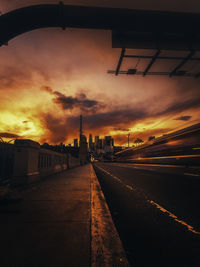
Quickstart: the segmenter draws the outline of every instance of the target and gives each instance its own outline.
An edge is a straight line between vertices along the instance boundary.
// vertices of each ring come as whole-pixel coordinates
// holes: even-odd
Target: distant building
[[[103,146],[105,153],[113,153],[114,149],[114,139],[110,136],[105,136],[104,138],[104,142]]]
[[[74,139],[74,147],[78,148],[78,139]]]
[[[114,148],[114,138],[111,139],[112,145]]]
[[[89,152],[93,152],[99,155],[99,154],[112,153],[114,152],[114,139],[110,136],[105,136],[104,139],[99,138],[99,136],[95,136],[94,139],[94,143],[93,140],[91,132],[89,135],[88,142],[88,146]]]
[[[86,136],[82,135],[81,136],[81,140],[80,144],[82,145],[80,145],[79,156],[81,165],[86,163],[87,161],[87,157],[88,147],[87,140]]]
[[[113,144],[113,140],[111,136],[105,136],[104,139],[104,146],[112,146]]]
[[[93,151],[93,145],[92,134],[89,134],[89,150],[90,152]]]
[[[82,165],[87,163],[88,157],[87,153],[88,151],[87,139],[83,134],[83,118],[81,114],[80,116],[80,139],[79,143],[80,145],[79,152],[79,156],[80,164]]]
[[[82,135],[81,140],[82,138],[82,144],[86,145],[87,143],[87,139],[85,135]]]
[[[100,136],[95,136],[94,148],[95,150],[98,149],[99,137]]]
[[[103,140],[101,139],[99,139],[98,144],[98,149],[103,149]]]

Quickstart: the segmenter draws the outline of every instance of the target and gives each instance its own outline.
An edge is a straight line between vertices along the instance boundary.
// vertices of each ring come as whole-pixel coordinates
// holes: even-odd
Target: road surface
[[[177,166],[163,166],[159,165],[114,163],[99,162],[94,164],[95,170],[99,179],[114,221],[127,254],[131,266],[185,266],[189,267],[196,266],[200,266],[200,169]]]

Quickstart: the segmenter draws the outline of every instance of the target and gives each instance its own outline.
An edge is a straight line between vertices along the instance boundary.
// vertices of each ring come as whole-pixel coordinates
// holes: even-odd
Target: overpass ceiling
[[[123,48],[122,49],[118,64],[115,71],[109,71],[109,73],[122,74],[156,75],[183,76],[189,76],[200,77],[200,72],[191,73],[182,68],[190,61],[195,62],[200,60],[196,54],[200,47],[200,14],[194,13],[184,13],[160,11],[150,11],[125,9],[64,5],[61,1],[59,4],[52,4],[38,5],[21,8],[7,13],[0,16],[0,45],[7,44],[12,38],[29,31],[36,29],[49,27],[72,28],[102,29],[112,31],[112,43],[113,47]],[[120,70],[124,59],[129,58],[140,59],[148,59],[149,61],[143,71],[139,71],[134,67],[124,70]],[[179,60],[178,64],[168,72],[154,71],[150,71],[158,60]],[[178,57],[162,56],[162,50],[183,50],[188,51],[186,55]],[[127,54],[126,51],[128,48],[141,49],[150,49],[155,51],[145,58],[143,54]]]
[[[0,16],[0,44],[3,44],[7,42],[11,39],[25,32],[35,29],[48,27],[75,28],[103,29],[124,32],[130,31],[138,34],[137,38],[140,38],[140,34],[149,33],[154,35],[151,36],[156,36],[163,33],[172,34],[195,35],[200,33],[200,14],[159,11],[131,10],[133,9],[104,8],[98,7],[64,5],[61,1],[60,4],[51,4],[30,6],[14,10]]]

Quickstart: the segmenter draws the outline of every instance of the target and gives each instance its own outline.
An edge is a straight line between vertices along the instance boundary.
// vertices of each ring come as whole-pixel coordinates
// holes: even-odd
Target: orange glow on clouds
[[[188,126],[199,122],[200,114],[200,101],[199,80],[183,78],[153,77],[112,76],[107,74],[107,70],[116,67],[120,50],[111,48],[111,37],[108,31],[100,31],[68,29],[64,31],[57,29],[44,29],[24,34],[11,41],[8,46],[0,47],[0,54],[0,136],[7,139],[18,136],[24,138],[29,138],[40,142],[57,143],[71,143],[73,139],[78,137],[79,125],[79,115],[83,113],[84,123],[84,133],[87,137],[91,133],[98,136],[110,135],[114,136],[116,145],[123,145],[127,143],[127,134],[131,133],[130,140],[131,146],[136,138],[140,138],[145,141],[151,136],[159,136],[174,130]],[[135,65],[135,60],[130,64]]]

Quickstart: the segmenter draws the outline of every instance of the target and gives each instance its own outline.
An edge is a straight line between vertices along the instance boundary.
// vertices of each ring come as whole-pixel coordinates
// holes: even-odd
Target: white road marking
[[[194,227],[188,224],[184,221],[180,219],[175,215],[161,206],[157,203],[152,200],[147,200],[149,203],[161,211],[166,214],[171,218],[175,220],[177,222],[186,227],[188,230],[189,231],[197,235],[200,235],[200,232],[195,230]],[[130,190],[132,191],[136,191],[136,188],[133,187],[129,185],[124,184],[119,178],[113,175],[109,172],[102,168],[103,167],[95,166],[107,174],[112,177],[119,182],[124,186]]]
[[[168,216],[172,218],[177,222],[187,227],[187,229],[191,232],[195,234],[200,235],[200,232],[199,232],[194,229],[195,228],[191,226],[184,221],[179,219],[178,218],[178,217],[158,204],[155,202],[151,200],[148,200],[148,202],[156,206],[156,208],[157,208],[164,213],[168,214]]]

